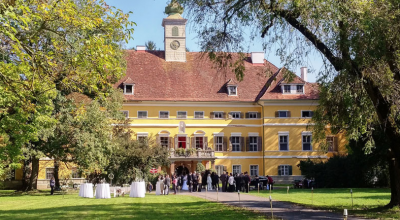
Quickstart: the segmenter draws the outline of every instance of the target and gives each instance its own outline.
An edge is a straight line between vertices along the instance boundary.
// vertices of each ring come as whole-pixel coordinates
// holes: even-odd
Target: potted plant
[[[186,149],[187,156],[189,156],[193,155],[196,151],[197,150],[193,148],[190,148]]]
[[[179,155],[180,156],[184,156],[185,154],[185,149],[181,148],[177,148],[179,149],[176,149],[175,153]]]

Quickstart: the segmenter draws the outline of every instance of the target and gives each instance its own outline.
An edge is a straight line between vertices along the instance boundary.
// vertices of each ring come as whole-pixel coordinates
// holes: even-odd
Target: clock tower
[[[183,8],[176,0],[172,0],[170,4],[165,8],[165,13],[169,16],[163,19],[162,25],[164,28],[164,40],[165,56],[165,60],[169,62],[186,62],[186,27],[187,19],[182,18],[181,14],[183,13]]]

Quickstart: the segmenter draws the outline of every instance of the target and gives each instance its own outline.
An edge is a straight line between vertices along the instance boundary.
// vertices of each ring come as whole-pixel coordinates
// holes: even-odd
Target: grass
[[[349,214],[362,216],[370,218],[388,219],[386,218],[395,219],[400,219],[400,211],[398,207],[391,209],[385,209],[383,206],[389,203],[390,199],[390,189],[373,189],[359,188],[353,189],[353,208],[351,198],[350,189],[314,189],[313,196],[311,190],[312,189],[290,189],[288,195],[286,187],[281,189],[276,189],[272,191],[272,196],[273,200],[284,201],[299,204],[318,209],[333,210],[342,213],[344,209],[348,209]],[[262,190],[259,195],[257,191],[251,191],[250,194],[266,197],[270,195],[269,191]]]
[[[91,199],[78,197],[77,193],[72,194],[68,194],[64,196],[59,194],[51,196],[49,192],[25,193],[15,193],[8,191],[0,191],[0,219],[76,219],[130,219],[134,218],[139,219],[189,219],[194,220],[201,219],[216,220],[237,218],[253,220],[260,219],[265,219],[265,217],[257,213],[217,203],[209,202],[203,199],[194,197],[176,195],[162,196],[156,196],[153,194],[147,194],[145,198],[131,198],[128,196],[109,199]]]

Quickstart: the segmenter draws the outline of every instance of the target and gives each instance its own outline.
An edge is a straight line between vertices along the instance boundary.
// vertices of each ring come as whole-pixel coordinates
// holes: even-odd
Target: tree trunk
[[[31,159],[31,172],[29,186],[29,190],[32,190],[37,189],[37,183],[39,168],[39,158],[38,158],[34,156]]]
[[[26,160],[24,160],[23,170],[22,185],[22,191],[28,191],[30,190],[29,186],[30,184],[31,166],[31,160],[30,158]]]
[[[55,189],[57,190],[61,190],[59,176],[59,162],[56,160],[54,160],[54,171],[55,185]]]
[[[389,167],[390,182],[391,192],[391,199],[389,203],[386,207],[391,208],[395,206],[399,206],[400,202],[400,168],[399,164],[400,158],[396,158],[392,153],[388,159]]]

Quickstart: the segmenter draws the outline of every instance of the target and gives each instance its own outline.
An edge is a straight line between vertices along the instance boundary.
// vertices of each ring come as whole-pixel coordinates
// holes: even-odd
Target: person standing
[[[238,174],[235,174],[234,178],[236,186],[235,190],[234,191],[236,192],[241,190],[241,186],[240,182],[241,184],[241,179],[239,175],[240,175],[240,173],[236,173]]]
[[[228,181],[229,187],[228,192],[234,192],[235,190],[235,186],[234,184],[235,180],[231,172],[230,175],[228,179]]]
[[[201,174],[198,173],[197,175],[198,179],[198,192],[201,192],[202,186],[202,178]]]
[[[246,193],[248,193],[249,190],[250,176],[249,177],[247,170],[244,174],[244,185]]]
[[[270,186],[271,190],[273,190],[273,186],[274,182],[272,178],[273,177],[271,177],[267,175],[268,183]]]
[[[164,195],[164,180],[163,176],[161,176],[160,181],[160,194],[163,195]]]
[[[257,188],[258,190],[260,186],[258,185],[260,184],[258,175],[255,175],[255,184],[257,185],[255,185]]]
[[[187,177],[188,185],[188,189],[191,194],[192,191],[193,181],[192,177],[192,173],[191,171]]]
[[[51,195],[53,195],[55,186],[55,179],[53,176],[50,181],[51,193]]]
[[[221,177],[220,175],[220,179],[222,183],[222,192],[226,192],[227,191],[226,186],[227,188],[226,182],[227,184],[228,176],[224,173],[226,172],[222,172]]]
[[[156,184],[156,195],[161,195],[161,176],[159,176],[159,177]]]
[[[207,187],[208,191],[211,191],[212,189],[212,181],[211,176],[212,175],[208,174],[207,179]]]
[[[173,180],[172,182],[174,191],[174,195],[176,195],[177,191],[177,189],[178,179],[176,175],[174,175]]]
[[[151,193],[153,188],[153,186],[151,182],[148,182],[148,189],[149,193]]]
[[[197,192],[198,183],[198,179],[197,176],[196,171],[194,171],[192,177],[193,184],[193,188],[192,190],[193,192]]]
[[[211,176],[212,180],[212,185],[213,189],[214,189],[218,190],[219,186],[219,178],[218,176],[214,171]]]
[[[165,190],[164,194],[167,195],[169,195],[170,186],[171,182],[169,175],[166,175],[165,182]]]

